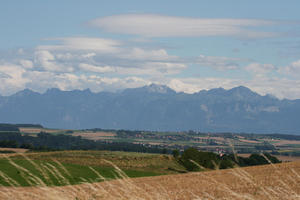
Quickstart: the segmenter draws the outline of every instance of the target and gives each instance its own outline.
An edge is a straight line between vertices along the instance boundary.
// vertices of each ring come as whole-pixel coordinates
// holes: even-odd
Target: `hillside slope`
[[[114,181],[110,181],[92,184],[85,184],[74,186],[70,186],[46,188],[35,188],[31,187],[21,188],[0,188],[0,198],[10,197],[12,199],[85,199],[160,199],[181,199],[179,200],[188,199],[270,199],[287,200],[300,198],[300,162],[294,162],[292,163],[285,163],[273,165],[269,165],[234,169],[183,174],[179,175],[170,175],[155,177],[128,179]]]

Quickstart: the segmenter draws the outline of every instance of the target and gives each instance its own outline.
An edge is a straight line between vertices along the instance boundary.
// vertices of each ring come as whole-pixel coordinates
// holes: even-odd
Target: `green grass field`
[[[75,164],[83,166],[90,166],[109,167],[112,165],[105,161],[106,160],[110,161],[123,170],[133,170],[149,172],[153,172],[159,174],[169,174],[176,173],[175,170],[181,171],[185,169],[170,155],[155,154],[145,153],[123,152],[115,151],[56,151],[58,152],[30,153],[26,154],[29,158],[35,160],[52,161],[52,159],[55,159],[62,163]]]
[[[142,153],[109,151],[56,151],[54,152],[38,152],[20,154],[9,156],[9,154],[5,155],[0,158],[0,185],[7,186],[28,186],[39,185],[56,186],[74,184],[78,184],[84,182],[95,182],[113,179],[123,177],[121,176],[135,177],[155,176],[158,175],[179,173],[185,170],[172,156],[168,155]],[[120,177],[120,171],[116,170],[116,166],[121,169],[121,175]]]
[[[0,161],[1,170],[0,177],[0,185],[7,186],[30,186],[39,185],[56,186],[74,184],[78,184],[82,182],[97,182],[105,180],[113,179],[121,177],[117,170],[113,167],[104,167],[96,166],[88,167],[90,166],[76,164],[44,161],[38,160],[17,159],[15,158],[10,159],[2,158]],[[152,176],[159,175],[158,173],[126,169],[122,171],[129,177],[137,177]]]

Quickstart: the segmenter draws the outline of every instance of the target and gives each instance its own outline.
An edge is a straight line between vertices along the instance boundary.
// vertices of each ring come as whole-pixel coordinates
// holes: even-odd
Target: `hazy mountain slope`
[[[97,127],[101,128],[134,129],[163,130],[187,130],[216,131],[220,132],[229,131],[234,132],[279,133],[300,133],[300,125],[299,121],[300,113],[300,100],[280,100],[268,95],[262,96],[242,86],[227,90],[220,88],[200,92],[193,94],[177,93],[166,86],[154,85],[142,87],[143,88],[127,89],[118,93],[111,93],[107,92],[93,93],[89,90],[61,91],[57,89],[50,89],[42,95],[29,90],[25,90],[10,96],[4,97],[0,96],[0,121],[12,123],[37,123],[42,124],[47,127],[64,128],[92,128]]]

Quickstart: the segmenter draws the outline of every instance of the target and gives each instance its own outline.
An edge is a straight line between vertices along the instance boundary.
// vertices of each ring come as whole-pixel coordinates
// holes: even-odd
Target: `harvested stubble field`
[[[21,188],[3,187],[0,188],[0,199],[71,199],[81,199],[85,200],[90,199],[156,199],[213,199],[276,199],[280,200],[285,199],[300,199],[300,162],[293,162],[289,163],[251,167],[212,171],[174,175],[168,175],[156,177],[138,178],[131,179],[124,177],[124,179],[90,184],[83,184],[74,186],[52,187],[25,187]]]
[[[55,129],[50,129],[42,128],[26,127],[21,127],[19,128],[20,132],[25,133],[37,134],[41,132],[52,133],[62,132],[65,130]]]
[[[97,132],[76,132],[71,135],[76,136],[81,136],[81,137],[86,139],[95,140],[95,141],[98,140],[113,139],[116,135],[115,133],[111,132],[103,132],[99,131]]]
[[[28,151],[28,149],[18,148],[0,148],[0,151],[11,151],[17,153],[24,153]]]

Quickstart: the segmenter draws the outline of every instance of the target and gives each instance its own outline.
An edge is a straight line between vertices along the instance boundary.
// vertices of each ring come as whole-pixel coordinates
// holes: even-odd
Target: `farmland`
[[[102,144],[110,145],[114,142],[128,142],[128,144],[136,144],[168,150],[177,149],[182,151],[189,147],[215,152],[216,156],[241,150],[237,156],[250,157],[251,153],[245,153],[243,149],[251,149],[255,152],[280,152],[284,154],[277,156],[284,161],[296,161],[285,163],[241,168],[234,164],[234,169],[214,170],[207,168],[198,172],[188,172],[188,168],[179,161],[183,154],[177,159],[166,151],[165,154],[99,150],[66,150],[41,152],[33,149],[29,150],[16,148],[16,153],[5,153],[0,154],[1,171],[0,176],[0,199],[9,197],[15,199],[146,199],[269,199],[297,199],[299,194],[300,175],[300,164],[296,156],[285,156],[284,153],[298,150],[297,146],[298,138],[281,138],[277,135],[273,136],[238,134],[216,134],[190,133],[136,132],[112,130],[62,130],[50,131],[44,136],[39,133],[29,133],[27,128],[27,133],[20,131],[20,135],[37,139],[45,137],[49,140],[56,138],[72,141],[72,137],[81,142],[81,137],[94,142],[106,142]],[[14,150],[14,148],[3,148],[3,150]]]
[[[37,153],[15,154],[11,155],[7,154],[3,154],[0,159],[1,172],[0,177],[0,185],[7,186],[14,186],[57,185],[63,185],[78,184],[82,182],[96,182],[117,178],[121,176],[115,171],[115,166],[117,166],[129,177],[153,176],[165,174],[175,174],[171,169],[184,170],[182,166],[175,162],[173,158],[169,156],[149,154],[101,151],[61,151],[59,152],[45,152]],[[98,174],[101,174],[102,178],[99,178]]]
[[[296,157],[300,156],[300,136],[294,135],[272,134],[258,134],[236,133],[205,133],[193,131],[166,132],[144,131],[116,130],[94,129],[73,130],[55,129],[50,129],[40,126],[26,126],[24,127],[18,127],[21,134],[27,136],[37,137],[41,132],[53,135],[63,135],[77,137],[101,144],[110,144],[110,145],[123,143],[127,148],[129,144],[140,145],[138,148],[134,147],[131,151],[135,151],[141,148],[155,148],[147,152],[160,152],[165,149],[170,153],[172,149],[177,149],[181,151],[189,147],[194,147],[200,150],[215,152],[221,154],[231,153],[246,154],[267,152],[277,156],[281,156]],[[100,149],[91,143],[87,146],[94,146],[93,149]],[[118,150],[125,150],[125,148],[121,149]],[[153,150],[155,149],[161,149],[161,150]]]
[[[192,173],[176,175],[169,175],[153,177],[137,178],[132,179],[124,178],[119,181],[107,181],[99,183],[75,185],[76,186],[48,187],[16,187],[14,188],[0,187],[0,198],[4,199],[8,197],[14,199],[112,199],[176,199],[180,200],[189,199],[245,199],[269,199],[282,200],[299,199],[300,191],[300,162],[294,162],[292,163],[286,163],[242,168]]]
[[[45,199],[49,197],[58,199],[195,199],[297,199],[299,194],[300,174],[299,151],[299,136],[274,134],[270,135],[239,134],[227,133],[173,132],[160,132],[92,129],[82,130],[69,130],[49,129],[42,127],[27,127],[19,128],[19,132],[14,131],[1,133],[1,137],[5,138],[0,144],[5,145],[12,145],[19,148],[13,148],[3,147],[0,156],[1,171],[0,176],[0,198],[11,197],[15,199]],[[268,164],[269,154],[262,155],[263,151],[276,156],[283,161],[294,161],[277,164],[249,167],[238,167],[244,166]],[[190,153],[200,150],[201,154],[196,153],[193,160],[202,164],[199,168],[190,166],[191,162],[187,156],[188,149],[193,149]],[[210,156],[213,161],[209,164],[204,156]],[[41,148],[35,145],[41,144],[51,147]],[[232,153],[236,153],[238,161],[236,163]],[[177,156],[171,154],[174,149],[178,152]],[[47,197],[43,197],[43,191],[47,191]],[[103,150],[111,147],[113,151]],[[139,153],[144,151],[156,153]],[[267,156],[266,160],[259,162]],[[203,171],[201,172],[188,172],[190,171]],[[22,146],[27,147],[31,148],[20,148]],[[200,154],[202,158],[196,157]],[[132,144],[132,148],[127,148]],[[202,151],[215,152],[210,153]],[[17,140],[13,141],[9,138]]]
[[[8,152],[17,153],[24,153],[28,151],[28,149],[18,148],[0,148],[0,152],[4,153],[8,151]]]
[[[171,174],[178,170],[185,170],[182,166],[177,163],[171,155],[167,155],[155,154],[144,153],[109,151],[59,151],[57,152],[26,153],[27,157],[33,160],[51,161],[54,159],[60,162],[65,163],[72,164],[76,164],[84,166],[94,166],[109,167],[113,166],[109,163],[111,162],[122,169],[132,169],[141,171],[152,172],[159,174]]]
[[[185,132],[161,132],[139,131],[115,130],[104,130],[92,129],[90,130],[82,130],[74,131],[73,135],[80,136],[87,139],[103,141],[125,142],[137,144],[140,144],[162,148],[171,149],[178,149],[182,150],[189,147],[195,147],[201,150],[223,153],[232,153],[232,151],[241,154],[255,153],[263,151],[264,152],[268,152],[276,155],[289,156],[300,156],[300,136],[273,134],[256,134],[234,133],[204,133],[191,131]]]

